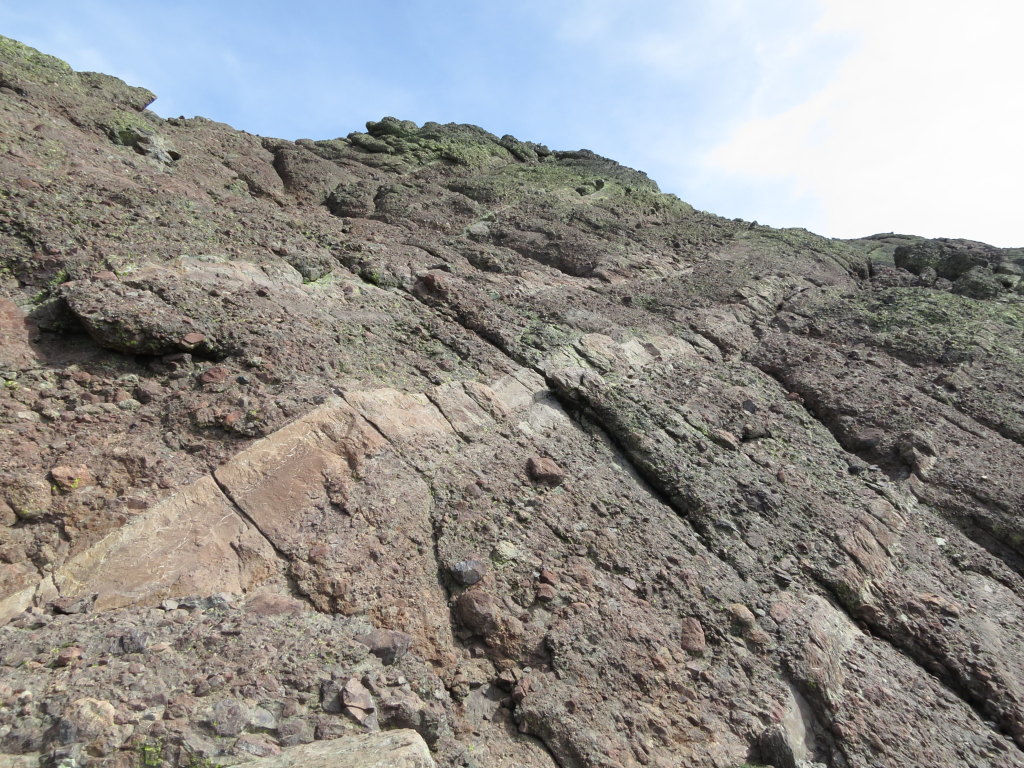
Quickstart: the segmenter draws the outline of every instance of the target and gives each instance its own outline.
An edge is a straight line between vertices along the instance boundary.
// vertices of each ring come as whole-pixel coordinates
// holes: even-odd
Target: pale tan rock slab
[[[319,741],[285,749],[281,754],[236,764],[236,768],[435,768],[436,764],[432,758],[426,744],[417,732],[407,729],[363,734],[327,741]]]
[[[389,439],[395,441],[406,441],[423,436],[452,434],[454,430],[439,409],[423,393],[407,393],[388,388],[345,393],[345,400]]]
[[[280,549],[289,550],[300,534],[299,525],[306,510],[331,488],[339,495],[345,495],[366,459],[382,450],[387,442],[358,413],[338,399],[332,400],[252,445],[215,471],[217,480],[266,537]]]
[[[467,390],[462,382],[445,383],[428,392],[428,397],[440,410],[457,433],[465,438],[495,425],[494,419]]]
[[[4,624],[33,605],[35,595],[37,589],[36,585],[32,585],[18,591],[5,596],[0,601],[0,624]],[[3,763],[0,763],[0,768],[2,768]]]
[[[29,344],[30,330],[25,312],[10,300],[5,298],[0,300],[0,336],[4,341],[0,346],[0,365],[16,369],[30,366],[37,357]]]
[[[546,393],[547,389],[544,379],[537,373],[524,367],[493,382],[491,387],[497,399],[508,412],[513,413],[530,408],[539,397]]]
[[[268,542],[242,518],[211,477],[206,476],[151,509],[131,523],[113,532],[60,567],[53,575],[54,583],[61,596],[98,595],[94,608],[100,610],[155,603],[167,598],[228,592],[241,593],[270,576],[276,569],[276,556]]]
[[[28,754],[0,754],[0,768],[38,768],[40,761],[40,755],[36,753]]]

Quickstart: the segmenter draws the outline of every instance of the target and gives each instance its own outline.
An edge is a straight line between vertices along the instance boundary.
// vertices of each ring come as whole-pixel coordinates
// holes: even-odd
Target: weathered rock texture
[[[387,750],[406,743],[412,765],[625,768],[629,766],[1024,766],[1024,282],[1024,250],[891,235],[846,242],[714,217],[661,192],[646,176],[588,152],[559,152],[471,127],[384,119],[344,138],[324,141],[262,139],[201,118],[164,120],[144,109],[154,96],[0,38],[0,619],[0,763],[87,767],[342,764],[338,745],[360,743],[370,764],[402,764]]]
[[[384,734],[368,734],[292,747],[282,751],[279,755],[260,758],[238,764],[240,768],[335,768],[436,768],[426,744],[416,732],[408,730],[395,730]]]

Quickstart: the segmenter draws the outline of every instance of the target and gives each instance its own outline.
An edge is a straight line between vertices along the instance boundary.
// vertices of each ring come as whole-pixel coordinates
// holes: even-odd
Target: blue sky
[[[153,110],[165,116],[202,114],[254,133],[290,138],[328,138],[344,135],[385,114],[418,121],[469,122],[561,149],[588,148],[649,173],[662,187],[704,210],[780,226],[802,226],[830,236],[850,237],[886,231],[975,238],[1001,245],[1024,245],[1024,219],[1015,208],[1024,167],[1024,151],[1017,147],[1024,121],[1018,85],[1024,72],[1013,37],[1024,15],[1006,0],[936,0],[528,0],[509,3],[463,0],[393,0],[387,3],[329,2],[94,0],[0,0],[0,31],[87,70],[104,71],[157,92]]]

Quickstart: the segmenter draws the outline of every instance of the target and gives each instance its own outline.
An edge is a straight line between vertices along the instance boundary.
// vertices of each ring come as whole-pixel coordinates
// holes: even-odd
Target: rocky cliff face
[[[263,139],[202,118],[163,120],[144,109],[154,95],[0,38],[0,440],[0,764],[66,766],[213,766],[271,758],[283,764],[589,767],[1024,765],[1024,281],[1024,250],[894,235],[844,242],[715,217],[662,193],[646,176],[588,152],[561,152],[467,126],[382,120],[336,141]]]

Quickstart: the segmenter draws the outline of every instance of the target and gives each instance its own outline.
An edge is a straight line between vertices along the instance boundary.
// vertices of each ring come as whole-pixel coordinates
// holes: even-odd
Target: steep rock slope
[[[339,140],[291,142],[259,138],[201,118],[164,120],[145,110],[154,95],[0,38],[0,431],[5,459],[0,477],[0,758],[16,764],[132,766],[232,764],[375,730],[414,729],[442,766],[798,766],[1024,765],[1023,396],[1024,251],[892,235],[845,242],[713,217],[661,192],[646,176],[588,152],[563,152],[463,125],[416,124],[387,117]]]

